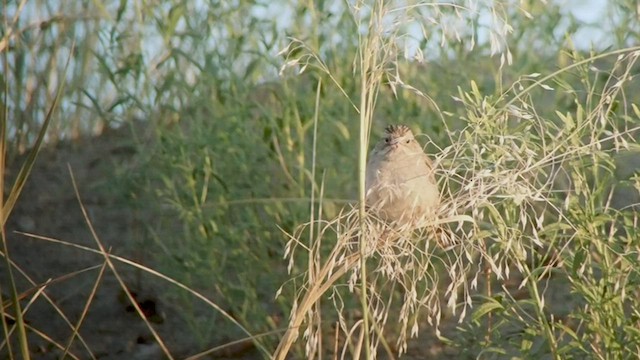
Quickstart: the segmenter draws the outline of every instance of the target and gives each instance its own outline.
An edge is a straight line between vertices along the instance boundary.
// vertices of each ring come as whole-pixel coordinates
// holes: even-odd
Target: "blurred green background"
[[[127,204],[153,219],[144,224],[144,236],[130,244],[135,249],[145,249],[150,266],[209,296],[255,335],[285,326],[296,286],[285,287],[283,295],[274,300],[275,291],[293,276],[306,270],[303,261],[289,274],[282,254],[288,233],[309,219],[309,195],[323,186],[323,215],[330,219],[357,196],[357,163],[358,115],[350,101],[357,104],[360,84],[354,62],[359,50],[358,36],[364,32],[354,21],[354,1],[198,1],[166,0],[118,1],[2,0],[0,101],[8,128],[8,158],[14,158],[31,148],[63,75],[66,85],[46,138],[46,147],[88,136],[99,136],[108,129],[126,129],[135,148],[135,166],[115,173],[109,191],[126,198]],[[465,8],[425,6],[405,14],[394,34],[399,56],[383,83],[375,115],[374,134],[379,134],[387,123],[406,123],[423,135],[418,138],[433,153],[451,142],[447,130],[461,130],[467,123],[469,108],[456,98],[475,89],[488,99],[499,99],[524,74],[549,74],[593,54],[638,45],[640,30],[636,0],[586,1],[469,1],[456,2]],[[555,118],[557,113],[576,112],[576,99],[586,99],[600,88],[616,57],[576,68],[557,77],[554,87],[572,87],[574,91],[532,92],[540,118]],[[197,346],[202,347],[242,335],[223,319],[202,321],[192,296],[171,289],[163,296],[183,309]],[[312,178],[313,117],[317,110],[319,119],[316,176]],[[622,107],[628,108],[639,99],[632,83]],[[68,71],[62,72],[70,50],[74,48]],[[262,339],[271,350],[278,336]],[[414,88],[426,94],[431,101],[415,95]],[[397,6],[410,8],[411,2],[397,1]],[[223,337],[217,329],[229,326]],[[400,78],[408,86],[397,86]]]

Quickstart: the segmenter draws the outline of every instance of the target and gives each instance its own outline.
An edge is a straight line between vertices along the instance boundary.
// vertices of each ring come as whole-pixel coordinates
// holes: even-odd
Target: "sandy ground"
[[[158,359],[163,358],[146,325],[139,318],[127,300],[122,288],[111,270],[107,269],[97,282],[105,258],[100,255],[24,235],[17,232],[30,233],[96,249],[98,245],[89,228],[72,185],[70,169],[73,173],[85,209],[100,241],[108,251],[142,263],[146,261],[137,243],[142,237],[144,217],[138,213],[124,195],[115,193],[116,172],[121,170],[134,158],[135,150],[126,131],[111,131],[99,137],[60,144],[54,148],[43,149],[6,227],[10,257],[25,275],[17,274],[19,291],[34,289],[34,284],[42,284],[51,281],[30,305],[35,293],[27,293],[21,305],[27,309],[25,319],[31,329],[29,333],[33,359],[59,359],[63,351],[36,333],[40,332],[49,336],[63,348],[67,346],[72,333],[71,327],[66,322],[77,324],[95,286],[96,290],[80,329],[80,334],[86,345],[74,340],[71,350],[80,359],[94,358],[107,359]],[[165,341],[179,354],[188,352],[175,342],[177,337],[170,330],[179,319],[165,316],[157,296],[159,283],[148,280],[131,267],[116,262],[116,270],[126,284],[134,293],[160,333],[167,336]],[[21,156],[9,164],[9,178],[14,178],[25,157]],[[0,267],[2,274],[2,297],[7,300],[7,272],[4,263]],[[83,270],[80,274],[69,275]]]

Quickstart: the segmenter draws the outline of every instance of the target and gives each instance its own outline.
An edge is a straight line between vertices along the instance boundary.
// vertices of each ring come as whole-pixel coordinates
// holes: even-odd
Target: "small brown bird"
[[[380,218],[396,228],[415,228],[434,218],[440,203],[440,194],[435,180],[433,164],[414,137],[412,132],[406,125],[390,125],[385,130],[384,136],[376,145],[370,155],[366,172],[366,202],[369,207]]]

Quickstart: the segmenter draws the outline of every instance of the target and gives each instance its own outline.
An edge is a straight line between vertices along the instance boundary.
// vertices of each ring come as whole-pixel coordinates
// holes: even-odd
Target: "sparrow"
[[[397,228],[407,227],[412,228],[418,227],[425,222],[433,219],[440,204],[440,196],[435,177],[433,164],[413,135],[412,131],[406,125],[390,125],[385,129],[384,136],[378,142],[370,154],[367,165],[365,183],[366,190],[365,197],[366,204],[380,219]]]

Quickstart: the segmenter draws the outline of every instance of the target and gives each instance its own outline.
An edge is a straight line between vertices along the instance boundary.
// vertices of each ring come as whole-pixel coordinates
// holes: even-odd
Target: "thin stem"
[[[550,325],[545,316],[544,311],[539,292],[537,286],[537,281],[532,281],[537,279],[532,279],[527,284],[534,297],[536,314],[546,336],[549,342],[553,359],[559,360],[560,358],[558,354],[558,345],[557,343]],[[532,276],[530,272],[529,272],[528,276]]]

